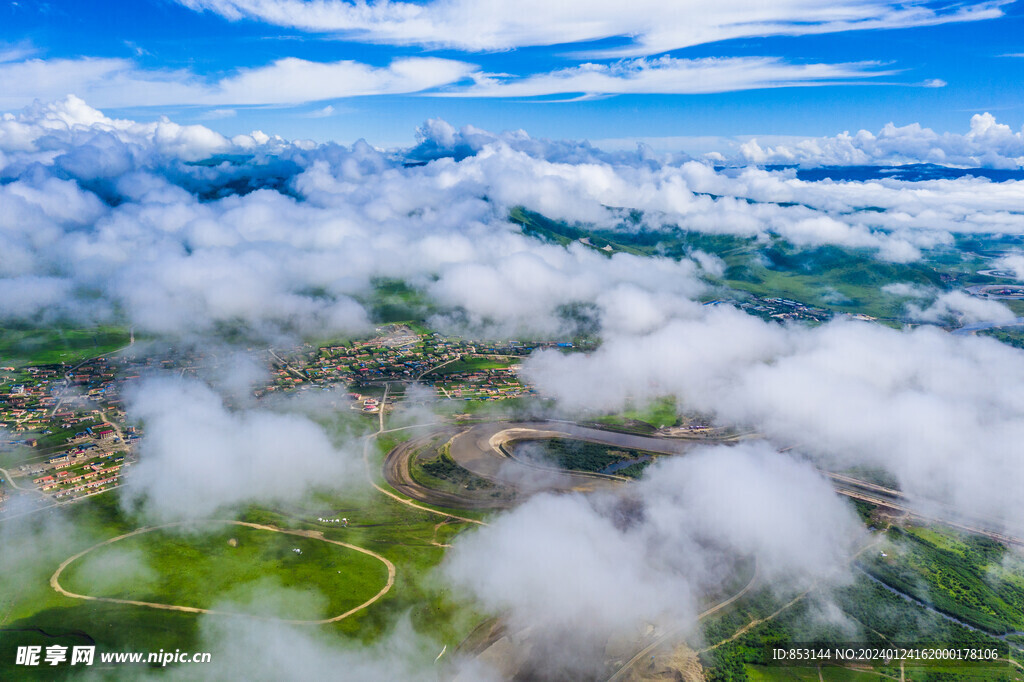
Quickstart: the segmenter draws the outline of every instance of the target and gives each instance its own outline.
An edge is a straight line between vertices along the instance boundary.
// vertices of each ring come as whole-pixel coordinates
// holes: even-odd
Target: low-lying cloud
[[[791,171],[717,170],[700,162],[639,151],[607,153],[585,144],[536,140],[521,132],[498,134],[431,121],[421,129],[421,143],[403,153],[383,152],[360,142],[348,147],[288,141],[257,132],[228,139],[201,126],[180,126],[166,120],[147,124],[112,119],[71,97],[0,119],[0,248],[11,257],[0,262],[0,320],[13,321],[67,319],[82,323],[126,321],[144,332],[180,336],[242,334],[273,340],[319,334],[362,334],[371,324],[366,304],[378,279],[399,278],[473,328],[490,327],[495,334],[565,334],[565,306],[596,305],[611,328],[661,323],[702,290],[703,273],[721,274],[721,265],[699,255],[681,260],[616,253],[610,258],[580,243],[567,248],[527,236],[507,219],[511,208],[521,205],[550,217],[611,230],[687,231],[764,240],[779,237],[807,249],[828,244],[875,252],[882,261],[917,261],[926,250],[952,244],[955,233],[1024,234],[1018,207],[1019,181],[956,180],[844,182],[798,180]],[[634,291],[662,297],[656,311],[632,323],[617,314]],[[406,165],[408,156],[430,160],[426,165]],[[639,226],[626,219],[639,209]]]
[[[322,426],[303,416],[255,408],[230,410],[217,393],[198,380],[165,377],[145,380],[131,391],[128,404],[130,416],[144,424],[146,433],[139,450],[140,460],[125,473],[123,501],[127,508],[139,507],[147,518],[160,522],[207,518],[247,503],[268,503],[296,501],[315,488],[340,489],[362,482],[362,466],[357,446],[335,447]]]
[[[521,372],[545,394],[556,396],[570,410],[621,409],[627,396],[640,401],[663,395],[676,395],[681,408],[713,414],[724,424],[748,425],[784,444],[797,445],[828,467],[869,466],[891,471],[907,494],[949,505],[957,511],[1016,527],[1024,514],[1019,491],[1024,484],[1019,443],[1024,434],[1024,405],[1016,389],[1024,378],[1024,356],[1014,348],[980,337],[955,337],[933,327],[899,331],[875,325],[839,320],[814,329],[769,324],[730,309],[716,308],[690,319],[677,319],[648,334],[608,338],[600,348],[587,356],[540,352],[527,359]]]
[[[861,536],[854,513],[811,466],[775,452],[765,443],[700,448],[684,457],[672,458],[650,468],[641,481],[620,494],[584,495],[538,495],[484,527],[458,539],[445,565],[445,574],[458,587],[470,591],[487,609],[505,614],[512,632],[527,631],[534,661],[550,677],[598,673],[610,638],[637,639],[648,625],[679,627],[679,634],[691,634],[707,594],[722,594],[731,580],[733,593],[754,576],[782,591],[844,582],[848,576],[847,564]]]

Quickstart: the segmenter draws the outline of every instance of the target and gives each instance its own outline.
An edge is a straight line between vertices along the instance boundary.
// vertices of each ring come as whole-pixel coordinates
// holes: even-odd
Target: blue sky
[[[718,136],[814,136],[916,122],[941,131],[964,132],[971,114],[988,111],[1016,130],[1024,123],[1021,80],[1024,56],[1024,2],[928,2],[773,0],[680,1],[671,5],[651,0],[499,3],[476,0],[355,5],[336,0],[92,0],[40,2],[17,1],[0,4],[0,110],[13,112],[37,98],[47,101],[72,92],[111,115],[147,120],[166,115],[180,122],[197,122],[229,135],[258,128],[287,137],[348,142],[361,137],[380,145],[409,144],[415,126],[431,116],[493,130],[524,128],[535,136],[597,140]]]

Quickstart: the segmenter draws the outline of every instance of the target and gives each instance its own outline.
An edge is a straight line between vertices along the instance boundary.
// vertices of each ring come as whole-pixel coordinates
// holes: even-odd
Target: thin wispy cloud
[[[279,59],[266,66],[241,69],[218,80],[209,81],[188,70],[150,70],[139,68],[131,59],[87,58],[76,59],[32,59],[0,63],[0,107],[15,108],[24,106],[36,99],[58,99],[71,92],[104,107],[179,105],[239,105],[294,104],[348,97],[413,93],[457,82],[474,72],[476,66],[460,61],[430,57],[395,58],[388,66],[378,67],[354,61],[316,62],[291,57]]]
[[[616,61],[610,64],[590,63],[543,73],[526,75],[488,74],[469,62],[431,57],[400,58],[381,68],[354,61],[317,62],[291,57],[279,59],[265,66],[240,69],[217,80],[207,80],[188,70],[148,70],[127,59],[29,59],[0,63],[0,106],[11,108],[23,106],[37,98],[58,99],[71,92],[103,107],[190,105],[219,107],[204,115],[204,119],[223,118],[230,107],[252,105],[296,105],[351,97],[420,93],[443,97],[474,98],[522,98],[557,95],[581,95],[586,98],[624,94],[703,94],[769,88],[863,83],[897,71],[880,69],[874,62],[836,64],[816,63],[793,63],[774,57],[677,59],[665,56],[657,59],[640,58]],[[327,117],[336,112],[325,106],[306,117]]]
[[[472,86],[430,94],[451,97],[528,97],[577,93],[590,95],[639,94],[701,94],[765,88],[824,85],[857,81],[895,73],[890,70],[879,70],[871,63],[839,64],[796,64],[769,57],[685,59],[666,57],[655,59],[629,59],[610,64],[590,63],[540,74],[518,77],[502,75],[483,75],[476,78]]]
[[[348,2],[341,0],[177,0],[188,8],[214,12],[232,20],[250,19],[322,34],[341,34],[345,37],[385,44],[440,46],[472,51],[500,50],[524,46],[584,43],[611,38],[626,38],[629,45],[600,51],[604,56],[639,56],[735,38],[774,35],[803,35],[842,31],[922,26],[999,17],[1008,0],[977,2],[896,2],[889,0],[843,0],[826,4],[813,0],[780,0],[768,3],[751,0],[725,0],[714,3],[685,0],[667,5],[661,0],[640,0],[628,3],[611,0],[552,2],[536,0],[512,3],[495,0],[458,0],[425,2]]]

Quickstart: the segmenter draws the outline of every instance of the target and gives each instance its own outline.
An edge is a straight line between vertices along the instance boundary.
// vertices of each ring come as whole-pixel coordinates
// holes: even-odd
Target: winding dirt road
[[[651,643],[642,649],[627,661],[609,678],[607,682],[618,682],[625,679],[636,664],[677,634],[680,628],[670,628]],[[697,620],[699,622],[736,602],[749,592],[755,585],[759,577],[759,566],[755,563],[752,577],[740,591],[728,598],[710,607],[699,614]]]
[[[631,480],[618,475],[566,470],[526,461],[516,456],[512,446],[516,441],[555,438],[567,438],[666,455],[681,455],[698,445],[727,441],[655,437],[604,430],[567,422],[549,421],[528,422],[490,422],[476,425],[454,432],[447,426],[447,432],[455,433],[448,441],[448,454],[455,463],[472,474],[502,487],[528,494],[541,491],[586,492],[611,489]],[[388,484],[404,495],[424,503],[455,509],[499,509],[514,506],[508,498],[489,498],[484,495],[435,490],[415,481],[410,472],[411,459],[441,430],[435,430],[423,436],[400,444],[385,457],[383,474]]]

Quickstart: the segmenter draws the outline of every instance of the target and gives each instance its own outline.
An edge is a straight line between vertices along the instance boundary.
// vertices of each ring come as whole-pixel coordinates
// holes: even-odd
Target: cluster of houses
[[[141,357],[119,355],[98,357],[73,366],[58,364],[24,367],[0,366],[0,427],[8,434],[7,443],[35,448],[36,453],[27,457],[14,475],[31,480],[40,490],[56,498],[75,497],[117,485],[123,469],[134,460],[133,444],[140,438],[134,427],[126,425],[121,395],[125,386],[150,371],[193,371],[195,366],[216,363],[216,357],[205,357],[200,354],[176,355],[173,351],[165,355]],[[414,331],[409,325],[385,325],[374,339],[316,347],[307,345],[284,354],[285,359],[275,355],[270,383],[254,391],[257,397],[271,391],[284,391],[315,387],[329,390],[333,384],[352,387],[347,398],[354,410],[377,414],[383,407],[377,395],[383,382],[419,381],[436,388],[439,397],[455,400],[500,400],[534,392],[516,376],[516,361],[540,347],[572,348],[573,343],[483,342]],[[493,360],[496,367],[485,369],[464,361],[473,358]],[[344,519],[321,519],[325,522],[346,523]]]
[[[820,322],[828,321],[832,316],[832,311],[812,306],[793,300],[775,297],[762,297],[754,295],[748,300],[737,303],[740,308],[764,318],[782,321],[793,320]]]
[[[11,381],[0,389],[0,426],[17,436],[10,443],[34,449],[11,475],[29,478],[36,487],[56,499],[73,498],[117,485],[127,457],[131,456],[132,445],[139,437],[135,428],[123,425],[124,415],[120,394],[123,376],[131,366],[126,358],[98,357],[75,366],[57,365],[30,366],[20,369],[11,366],[0,368]]]
[[[497,343],[482,343],[434,333],[417,334],[405,325],[380,329],[381,335],[373,339],[319,347],[307,346],[287,355],[287,363],[279,363],[272,371],[272,384],[256,392],[258,396],[267,391],[290,390],[341,383],[355,387],[378,386],[387,381],[419,381],[429,386],[435,386],[440,397],[451,399],[476,400],[496,400],[524,395],[533,391],[519,380],[512,363],[540,347],[573,348],[573,342],[535,343],[512,341]],[[507,363],[512,366],[481,370],[455,371],[445,366],[466,358],[485,358]],[[381,409],[377,399],[352,392],[349,397],[355,401],[351,408],[368,413],[376,413]]]
[[[473,400],[498,400],[518,397],[533,393],[534,389],[522,383],[516,374],[514,367],[489,369],[455,375],[431,383],[442,396],[452,399]]]

